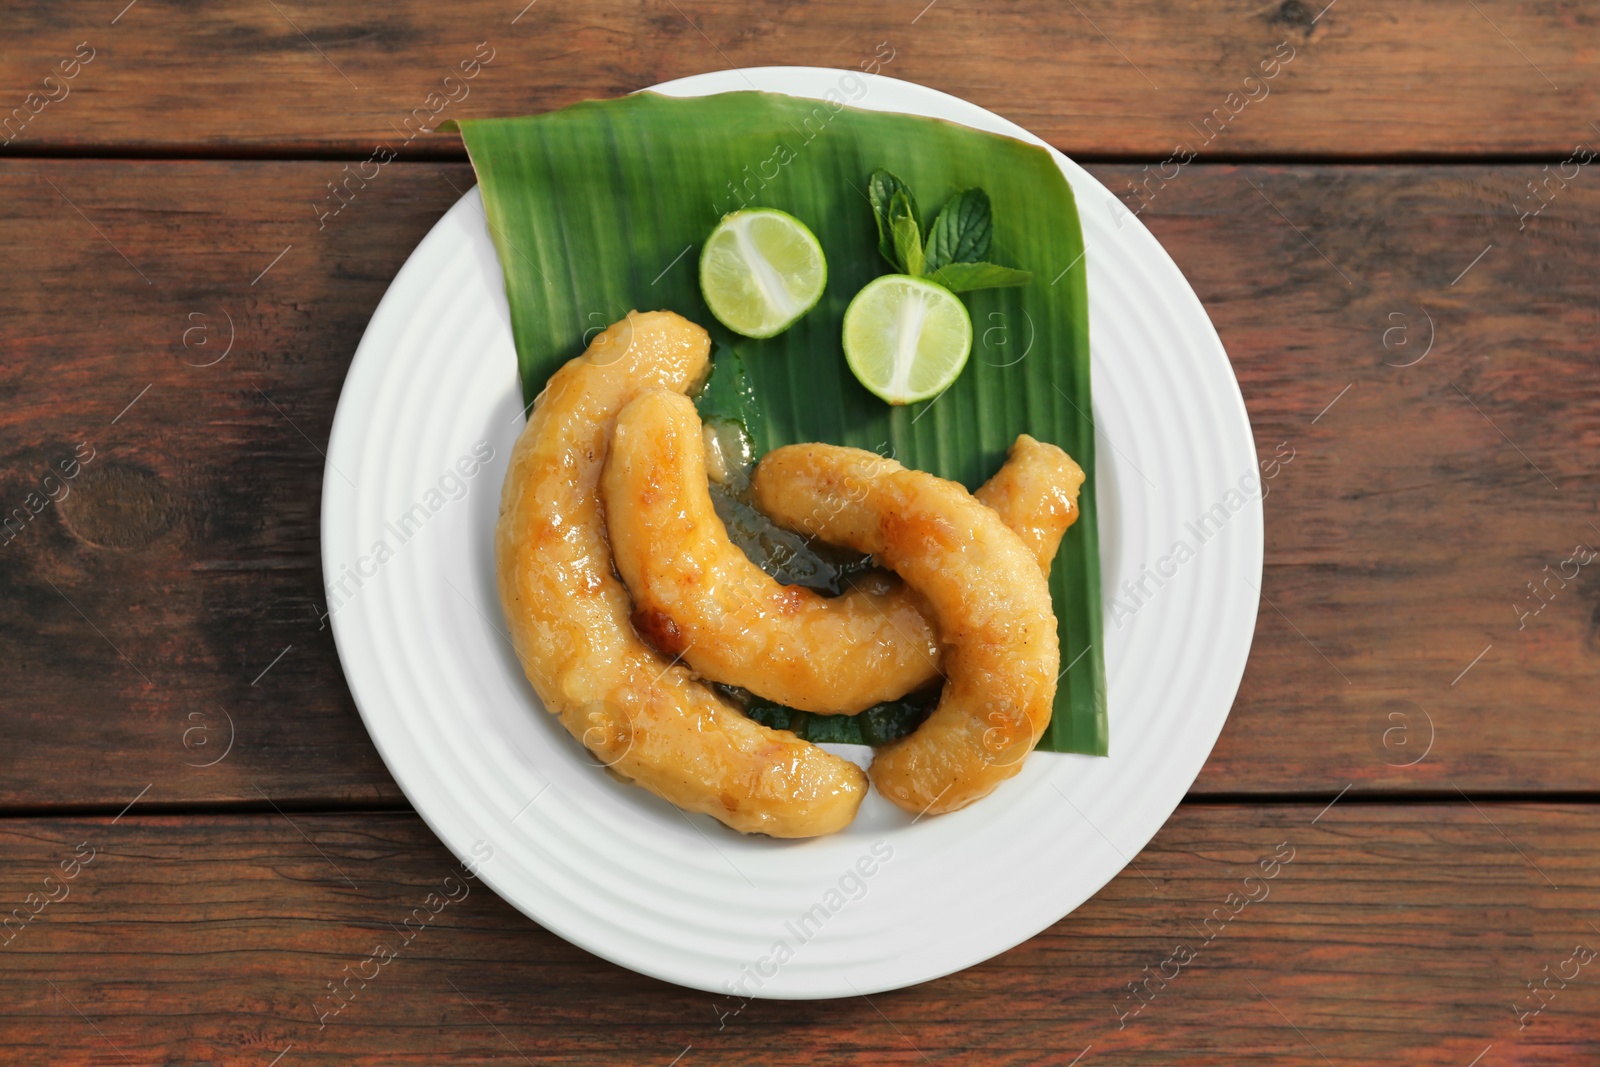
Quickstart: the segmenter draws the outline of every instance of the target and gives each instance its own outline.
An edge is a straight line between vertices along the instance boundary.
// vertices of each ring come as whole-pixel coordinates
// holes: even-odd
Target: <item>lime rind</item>
[[[758,208],[726,214],[704,244],[699,261],[701,293],[713,315],[727,328],[744,336],[760,339],[781,333],[814,307],[825,289],[827,277],[826,260],[819,242],[803,222],[778,209]]]

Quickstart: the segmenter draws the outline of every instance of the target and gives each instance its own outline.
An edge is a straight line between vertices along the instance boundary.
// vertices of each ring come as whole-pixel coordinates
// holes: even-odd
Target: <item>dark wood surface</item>
[[[0,67],[17,102],[83,41],[97,52],[60,102],[49,105],[16,141],[34,151],[369,153],[376,142],[405,141],[404,121],[437,90],[459,97],[440,117],[531,113],[712,70],[764,65],[819,65],[854,70],[876,57],[884,74],[935,86],[997,111],[1071,153],[1166,156],[1236,91],[1258,95],[1206,149],[1207,154],[1444,155],[1564,152],[1595,133],[1587,123],[1600,115],[1600,68],[1595,61],[1596,14],[1581,1],[1423,0],[1395,6],[1356,0],[1105,2],[898,0],[876,5],[837,0],[793,4],[659,0],[636,4],[475,0],[447,5],[411,0],[364,8],[296,1],[222,6],[159,0],[96,0],[77,4],[17,3],[8,10]],[[463,92],[441,81],[486,42],[493,58]],[[406,148],[414,154],[461,153],[454,139],[420,138]],[[1276,53],[1290,58],[1263,89],[1244,80]]]
[[[1370,804],[1345,801],[1322,814],[1322,805],[1185,805],[1127,871],[1071,916],[999,959],[909,990],[832,1002],[745,1002],[647,980],[589,955],[534,925],[475,882],[444,884],[459,865],[413,815],[190,816],[15,820],[0,828],[8,860],[0,891],[18,905],[70,856],[94,856],[0,952],[8,1053],[18,1062],[266,1064],[287,1048],[282,1064],[338,1062],[608,1064],[789,1064],[919,1063],[1066,1064],[1085,1050],[1083,1065],[1266,1063],[1303,1067],[1379,1062],[1464,1067],[1488,1047],[1483,1064],[1561,1065],[1593,1062],[1600,1053],[1598,964],[1568,963],[1578,946],[1600,950],[1593,810],[1588,805],[1494,805],[1494,826],[1467,804]],[[433,892],[456,897],[406,943],[396,927]],[[1564,989],[1552,978],[1542,1011],[1523,983],[1576,972]],[[1271,856],[1286,858],[1271,881],[1242,882]],[[1166,988],[1152,978],[1141,1000],[1127,990],[1168,962]],[[352,978],[339,1011],[327,983]],[[397,958],[366,965],[380,943]]]
[[[105,4],[13,4],[0,15],[0,123],[88,40],[95,55],[0,153],[0,509],[39,510],[0,549],[0,913],[24,903],[82,840],[98,850],[61,899],[0,947],[0,1060],[66,1063],[261,1063],[334,1062],[901,1063],[1419,1063],[1484,1066],[1589,1062],[1600,1049],[1600,1005],[1587,967],[1533,1017],[1527,987],[1600,938],[1596,859],[1600,566],[1554,580],[1580,544],[1600,550],[1600,387],[1594,337],[1600,313],[1600,179],[1586,166],[1533,218],[1531,187],[1600,132],[1599,11],[1577,3],[1160,5],[733,3],[201,7],[118,0]],[[401,148],[408,116],[485,39],[495,54],[443,117],[531,112],[735,64],[812,63],[852,68],[893,51],[882,70],[989,105],[1079,157],[1134,209],[1139,183],[1282,41],[1295,58],[1173,181],[1149,183],[1141,215],[1194,284],[1234,361],[1263,460],[1292,456],[1269,481],[1264,600],[1252,655],[1230,721],[1188,801],[1130,870],[1053,929],[984,965],[911,991],[823,1004],[727,1004],[622,971],[545,932],[479,887],[320,1032],[315,998],[453,866],[406,805],[360,724],[319,612],[321,453],[350,356],[377,301],[412,247],[473,179],[454,137],[421,134],[336,218],[316,220],[327,185],[381,141]],[[1234,891],[1247,866],[1288,840],[1298,852],[1279,880],[1123,1029],[1113,1005]],[[45,505],[46,475],[67,463],[66,496]]]
[[[1336,794],[1342,787],[1475,793],[1595,790],[1600,771],[1572,753],[1600,748],[1600,719],[1589,713],[1600,678],[1600,579],[1593,565],[1543,591],[1550,604],[1522,622],[1514,609],[1583,542],[1600,550],[1596,503],[1600,384],[1593,347],[1600,187],[1573,186],[1521,233],[1507,208],[1528,168],[1445,166],[1194,166],[1158,195],[1145,215],[1206,302],[1239,375],[1263,460],[1293,456],[1268,483],[1266,597],[1249,666],[1226,732],[1196,787],[1202,793]],[[96,454],[70,488],[0,551],[0,574],[15,610],[0,633],[11,744],[0,750],[0,799],[24,807],[118,803],[149,783],[151,802],[290,800],[297,803],[394,802],[400,797],[362,730],[321,615],[317,528],[324,445],[349,358],[378,299],[412,246],[472,178],[465,164],[394,164],[323,231],[305,206],[338,163],[25,160],[0,166],[6,325],[4,494],[19,505],[51,465],[88,440]],[[1138,169],[1098,163],[1093,169],[1113,187]],[[231,717],[238,741],[228,759],[204,769],[225,742]]]

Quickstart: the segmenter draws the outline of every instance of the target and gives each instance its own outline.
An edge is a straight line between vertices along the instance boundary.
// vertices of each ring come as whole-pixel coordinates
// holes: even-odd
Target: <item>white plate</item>
[[[492,533],[506,461],[523,421],[506,298],[475,188],[451,208],[409,257],[372,318],[345,382],[329,444],[323,499],[323,557],[336,643],[358,708],[391,773],[432,830],[504,898],[550,930],[615,963],[688,987],[777,998],[833,998],[912,985],[986,960],[1052,925],[1107,883],[1156,833],[1202,767],[1233,702],[1253,633],[1264,547],[1259,492],[1238,492],[1258,471],[1245,408],[1223,348],[1203,308],[1166,252],[1094,177],[1056,153],[1079,201],[1087,250],[1112,756],[1105,758],[1036,753],[1018,777],[967,811],[915,821],[872,794],[849,830],[822,840],[789,842],[743,837],[610,779],[540,706],[507,640],[493,580]],[[856,106],[937,117],[1043,144],[1015,125],[956,97],[878,75]],[[854,71],[785,67],[711,73],[654,87],[681,97],[757,88],[819,99]],[[1179,564],[1171,555],[1179,540],[1197,553]],[[1188,525],[1208,512],[1219,529]],[[1144,578],[1138,604],[1125,589]],[[473,447],[493,458],[476,468]]]

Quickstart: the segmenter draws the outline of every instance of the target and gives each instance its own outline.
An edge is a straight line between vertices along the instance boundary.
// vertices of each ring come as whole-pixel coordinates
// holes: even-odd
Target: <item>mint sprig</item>
[[[880,253],[899,273],[926,278],[957,293],[986,288],[1019,286],[1030,282],[1032,273],[983,261],[992,243],[993,225],[989,196],[981,189],[971,188],[956,193],[939,210],[924,242],[914,195],[901,179],[881,167],[873,171],[869,181],[869,195],[877,227]]]

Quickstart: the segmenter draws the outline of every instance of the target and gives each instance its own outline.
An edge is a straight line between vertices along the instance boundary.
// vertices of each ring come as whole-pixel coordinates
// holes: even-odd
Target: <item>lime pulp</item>
[[[852,300],[843,319],[843,345],[848,365],[864,387],[892,405],[908,404],[937,396],[959,376],[968,358],[972,341],[972,324],[966,308],[953,292],[935,283],[906,275],[885,275],[867,284]]]
[[[724,217],[706,241],[700,257],[700,286],[711,313],[727,328],[750,338],[767,338],[784,331],[815,305],[825,289],[827,270],[822,248],[808,227],[792,216],[776,209],[759,208],[737,211]]]

